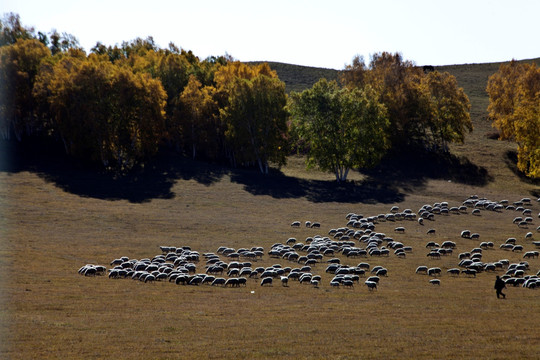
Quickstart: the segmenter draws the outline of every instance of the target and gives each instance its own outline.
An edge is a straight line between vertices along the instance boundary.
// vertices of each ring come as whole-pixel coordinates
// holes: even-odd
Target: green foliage
[[[385,107],[377,101],[377,95],[370,86],[363,89],[353,88],[346,88],[340,89],[336,81],[329,82],[323,78],[311,88],[301,93],[291,93],[291,110],[294,118],[292,126],[296,129],[300,137],[306,141],[309,147],[308,166],[316,165],[323,170],[333,172],[338,182],[346,180],[350,168],[362,168],[374,166],[383,156],[388,146],[387,133],[389,123]]]

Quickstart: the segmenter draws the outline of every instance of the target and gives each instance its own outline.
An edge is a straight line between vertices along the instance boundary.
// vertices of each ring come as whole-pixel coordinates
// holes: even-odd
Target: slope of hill
[[[274,62],[267,62],[272,69],[276,71],[280,79],[285,82],[287,92],[295,91],[299,92],[311,87],[321,78],[325,78],[330,81],[333,80],[338,80],[339,75],[339,71],[334,69],[320,68]],[[252,62],[254,65],[262,62]]]
[[[499,68],[502,63],[497,63],[471,64],[440,66],[435,68],[440,71],[447,71],[456,77],[460,86],[463,87],[471,102],[471,116],[475,122],[475,120],[486,120],[487,116],[487,108],[489,101],[486,91],[487,82],[490,75],[498,71]],[[534,62],[540,66],[540,58],[523,60],[521,62]]]

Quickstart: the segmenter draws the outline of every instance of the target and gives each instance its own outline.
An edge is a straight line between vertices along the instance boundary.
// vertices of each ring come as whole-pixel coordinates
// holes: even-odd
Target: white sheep
[[[367,280],[366,279],[365,284],[368,288],[371,291],[375,289],[376,291],[377,287],[377,283],[373,281],[369,281]]]

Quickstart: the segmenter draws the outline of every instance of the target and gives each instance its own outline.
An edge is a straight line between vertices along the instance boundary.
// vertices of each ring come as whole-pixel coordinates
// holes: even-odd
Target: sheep
[[[469,230],[463,230],[461,233],[461,237],[464,238],[470,238],[471,234],[471,231]]]
[[[300,276],[299,281],[300,283],[309,282],[307,283],[311,282],[312,278],[312,274],[308,273],[305,273]]]
[[[273,280],[273,278],[271,277],[264,277],[266,278],[262,278],[260,285],[262,286],[266,285],[270,285],[271,287]]]
[[[428,281],[431,283],[429,284],[435,285],[439,285],[440,287],[440,283],[441,283],[439,279],[432,279]]]
[[[175,282],[176,285],[183,284],[181,285],[186,285],[186,284],[189,280],[188,276],[186,275],[180,275],[176,277]]]
[[[450,268],[452,269],[448,269],[447,272],[452,275],[458,275],[460,274],[460,270],[457,268]]]
[[[79,269],[79,273],[85,276],[93,276],[97,275],[97,270],[95,266],[91,264],[88,264]]]
[[[444,241],[441,245],[441,247],[447,249],[447,248],[451,248],[452,249],[456,247],[456,243],[452,241]]]
[[[376,272],[377,277],[378,276],[388,276],[388,270],[386,268],[382,268],[380,269]]]
[[[312,285],[313,285],[314,288],[318,288],[319,282],[319,280],[312,279],[310,283]]]
[[[418,266],[416,270],[417,275],[419,273],[423,273],[427,274],[428,268],[427,266]]]
[[[419,225],[424,225],[423,221],[425,220],[421,217],[419,217],[417,221]]]
[[[154,282],[156,279],[155,275],[149,274],[144,278],[144,283],[150,282]]]
[[[435,276],[437,274],[441,275],[441,269],[437,267],[432,267],[434,268],[430,268],[427,270],[427,274],[430,276]]]
[[[190,279],[189,280],[188,285],[194,285],[198,286],[201,282],[202,284],[203,277],[199,276],[195,275],[197,276],[194,276]]]
[[[230,278],[228,279],[227,279],[224,285],[224,287],[230,286],[231,287],[239,287],[240,283],[238,278]]]
[[[403,227],[397,227],[393,230],[396,232],[403,233],[405,233],[405,228]]]
[[[369,263],[361,262],[363,263],[359,263],[357,266],[358,268],[365,269],[369,270],[370,269],[370,265]]]
[[[461,271],[463,273],[467,275],[473,275],[471,276],[476,277],[477,271],[475,269],[467,268],[469,269],[465,269]]]
[[[488,249],[489,247],[488,242],[481,242],[479,246],[482,249]]]
[[[322,225],[318,222],[313,222],[310,227],[311,228],[320,228],[321,226]]]
[[[402,258],[406,258],[406,254],[404,250],[402,249],[398,249],[394,251],[394,253],[397,257]]]
[[[519,252],[523,251],[523,246],[521,245],[514,245],[511,250],[512,252],[516,252],[519,251]]]
[[[473,209],[472,211],[472,215],[479,216],[481,215],[480,209]]]
[[[301,224],[300,221],[294,221],[289,225],[292,227],[300,227]]]
[[[227,273],[228,276],[231,277],[239,276],[240,270],[239,268],[234,268],[230,269]]]
[[[296,243],[297,239],[292,237],[293,238],[288,238],[286,242],[287,245],[291,245],[295,243]]]
[[[495,264],[494,264],[489,263],[484,265],[484,271],[495,271],[497,267]]]
[[[427,243],[425,247],[428,248],[436,248],[440,247],[439,244],[433,241],[431,241]]]
[[[364,282],[366,286],[367,286],[369,291],[371,291],[375,289],[376,291],[377,287],[377,283],[375,282],[366,280],[365,282]]]
[[[434,235],[436,232],[436,230],[432,228],[428,230],[427,233],[429,235]]]
[[[533,237],[533,233],[532,232],[528,232],[525,236],[525,239],[529,239]]]

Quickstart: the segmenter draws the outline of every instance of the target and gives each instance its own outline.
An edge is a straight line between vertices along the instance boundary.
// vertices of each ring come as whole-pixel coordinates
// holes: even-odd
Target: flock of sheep
[[[318,235],[311,236],[302,241],[292,237],[281,243],[275,243],[266,251],[260,246],[236,249],[224,246],[219,247],[215,252],[200,253],[187,246],[161,246],[159,255],[142,259],[131,259],[126,256],[113,259],[109,268],[102,265],[86,264],[79,269],[78,273],[85,276],[107,276],[112,279],[131,279],[146,283],[159,281],[174,283],[178,285],[204,285],[227,287],[242,287],[257,281],[262,286],[272,286],[275,282],[285,287],[294,282],[319,288],[324,277],[316,273],[314,269],[323,267],[330,278],[329,284],[331,288],[352,288],[362,280],[368,291],[376,290],[381,279],[389,277],[389,270],[381,265],[371,266],[366,259],[379,261],[390,256],[405,258],[413,251],[413,247],[375,230],[379,224],[406,221],[410,221],[411,226],[425,226],[440,216],[455,214],[470,214],[481,217],[483,211],[505,212],[510,211],[520,214],[511,222],[519,229],[529,229],[534,223],[531,199],[527,198],[511,203],[507,200],[495,201],[471,196],[459,206],[451,206],[446,202],[422,206],[416,213],[409,209],[401,211],[398,206],[393,206],[388,213],[365,217],[361,214],[351,213],[346,215],[346,226],[330,229],[326,236]],[[502,250],[523,254],[523,260],[512,263],[506,259],[490,262],[482,262],[483,252],[496,248],[493,242],[483,241],[468,251],[461,251],[457,256],[456,266],[445,271],[451,276],[461,276],[475,277],[481,272],[505,272],[500,276],[507,284],[532,289],[540,287],[540,270],[535,274],[528,263],[539,258],[540,241],[534,241],[534,233],[530,230],[522,237],[509,238],[498,247]],[[447,256],[452,256],[457,248],[456,242],[447,240],[439,244],[435,241],[428,241],[426,245],[428,262],[435,261]],[[442,268],[435,266],[420,265],[416,269],[416,274],[428,275],[430,284],[441,285]],[[465,230],[461,231],[461,237],[479,241],[480,234]],[[318,222],[305,221],[304,227],[318,230],[322,225]],[[268,256],[275,264],[264,267],[255,264]],[[398,226],[393,229],[398,235],[406,232],[406,226]],[[433,228],[427,228],[425,236],[433,236],[437,230]],[[302,227],[301,221],[293,221],[291,227]],[[540,232],[540,225],[535,231]]]

